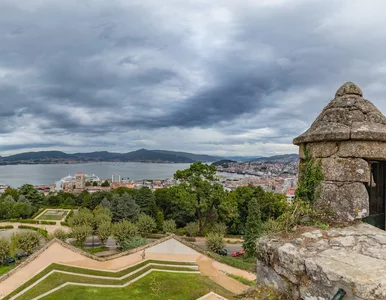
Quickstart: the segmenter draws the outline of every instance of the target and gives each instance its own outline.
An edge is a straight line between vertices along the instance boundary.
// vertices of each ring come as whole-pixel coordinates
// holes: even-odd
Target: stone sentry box
[[[371,102],[363,98],[362,90],[352,82],[347,82],[339,88],[333,100],[327,105],[308,130],[294,140],[294,144],[300,146],[300,161],[304,160],[304,147],[306,147],[312,157],[321,161],[324,178],[320,186],[320,195],[315,204],[317,208],[334,214],[336,218],[342,221],[351,221],[364,218],[368,222],[385,230],[385,212],[386,146],[386,118]]]

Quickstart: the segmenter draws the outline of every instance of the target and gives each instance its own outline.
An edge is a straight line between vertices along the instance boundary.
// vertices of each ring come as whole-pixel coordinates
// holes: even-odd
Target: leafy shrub
[[[68,235],[64,230],[59,228],[60,229],[56,229],[53,234],[53,237],[58,239],[62,241],[66,241],[66,240],[68,236]]]
[[[196,238],[192,237],[183,237],[183,239],[189,242],[196,242]]]
[[[120,244],[120,248],[124,251],[134,249],[141,246],[146,245],[147,243],[146,239],[139,236],[135,236],[133,237],[127,238],[123,240]]]
[[[5,229],[12,229],[15,227],[12,225],[8,225],[6,226],[0,226],[0,230]]]
[[[175,233],[176,231],[176,222],[173,220],[166,220],[165,222],[164,220],[163,227],[163,231],[166,233]]]
[[[61,222],[59,223],[63,226],[69,227],[70,226],[69,223],[65,222]]]
[[[218,233],[208,233],[206,237],[206,247],[210,250],[217,253],[220,250],[224,248],[225,244],[223,235]]]
[[[49,225],[56,225],[56,222],[52,221],[40,221],[40,224]]]
[[[0,237],[0,266],[3,263],[4,259],[10,256],[10,244],[9,240],[3,237]]]
[[[156,223],[154,219],[147,215],[144,214],[140,215],[136,224],[141,235],[145,235],[151,233],[156,227]]]
[[[17,232],[12,234],[11,239],[11,246],[12,252],[15,252],[19,250],[24,252],[28,254],[32,254],[40,244],[40,240],[41,236],[39,233],[32,231],[24,231],[20,232]],[[29,226],[25,226],[23,227],[27,227]]]
[[[197,236],[197,235],[199,232],[199,225],[195,222],[192,222],[188,223],[185,227],[185,231],[187,235],[192,237],[193,236]]]
[[[178,235],[179,236],[184,236],[186,233],[185,228],[179,228],[175,230],[174,234]]]
[[[37,232],[46,238],[48,238],[48,232],[46,230],[36,227],[24,225],[19,225],[18,228],[21,229],[26,229],[33,230]]]
[[[115,238],[119,244],[124,240],[135,236],[138,234],[138,229],[136,225],[126,220],[123,220],[119,222],[112,225],[112,233]]]
[[[267,235],[276,233],[281,231],[282,229],[283,231],[283,225],[282,223],[277,221],[277,220],[272,219],[268,219],[265,223],[262,224],[262,231]]]
[[[227,231],[227,227],[226,224],[222,223],[215,223],[209,228],[209,232],[221,234],[219,235],[225,235]]]

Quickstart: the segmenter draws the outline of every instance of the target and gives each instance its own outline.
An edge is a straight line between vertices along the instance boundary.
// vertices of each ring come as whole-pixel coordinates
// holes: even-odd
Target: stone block
[[[345,158],[349,157],[356,158],[362,158],[368,160],[386,160],[386,142],[368,141],[343,141],[339,146],[339,150],[337,156]]]
[[[354,122],[352,126],[351,133],[351,139],[354,140],[375,141],[379,141],[386,142],[386,127],[384,124],[380,123],[375,123],[368,121],[366,122]]]
[[[316,208],[328,213],[332,213],[338,220],[345,221],[352,221],[356,219],[361,219],[369,215],[369,197],[364,184],[359,182],[351,183],[322,182],[320,186],[320,197],[315,204]]]
[[[321,159],[322,167],[323,172],[325,181],[351,182],[364,182],[366,183],[370,181],[370,171],[368,162],[362,159],[358,158],[348,159],[350,158],[340,158],[325,158]]]
[[[319,143],[312,143],[306,144],[306,146],[309,151],[309,152],[313,158],[325,158],[330,157],[336,153],[338,152],[339,148],[338,149],[338,144],[335,142],[321,142]],[[299,158],[301,159],[305,159],[304,150],[304,145],[300,145],[299,150]]]

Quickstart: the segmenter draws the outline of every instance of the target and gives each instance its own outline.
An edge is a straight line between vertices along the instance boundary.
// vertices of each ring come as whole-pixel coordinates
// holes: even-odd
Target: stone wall
[[[312,229],[304,230],[286,238],[280,237],[265,237],[258,240],[259,259],[257,263],[257,279],[262,283],[272,285],[278,290],[291,293],[294,299],[319,300],[330,300],[341,287],[347,294],[344,299],[357,300],[372,300],[386,299],[386,232],[364,223],[359,223],[350,227],[326,230]]]
[[[311,143],[300,145],[299,155],[302,162],[305,158],[304,151],[305,146],[315,161],[320,161],[324,177],[320,187],[320,197],[317,201],[316,208],[331,213],[341,221],[351,221],[369,216],[369,198],[366,185],[370,183],[371,169],[368,161],[373,160],[382,160],[382,157],[386,157],[386,143],[382,142],[368,141],[350,141]]]

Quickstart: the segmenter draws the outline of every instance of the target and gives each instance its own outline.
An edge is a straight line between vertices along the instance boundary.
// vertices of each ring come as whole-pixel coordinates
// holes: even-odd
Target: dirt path
[[[202,275],[207,276],[212,280],[226,289],[233,293],[238,294],[242,292],[250,286],[245,285],[234,279],[226,275],[225,271],[218,267],[222,265],[211,259],[205,256],[201,256],[196,260]],[[228,266],[226,266],[229,273],[244,277],[248,279],[251,277],[251,273]]]

